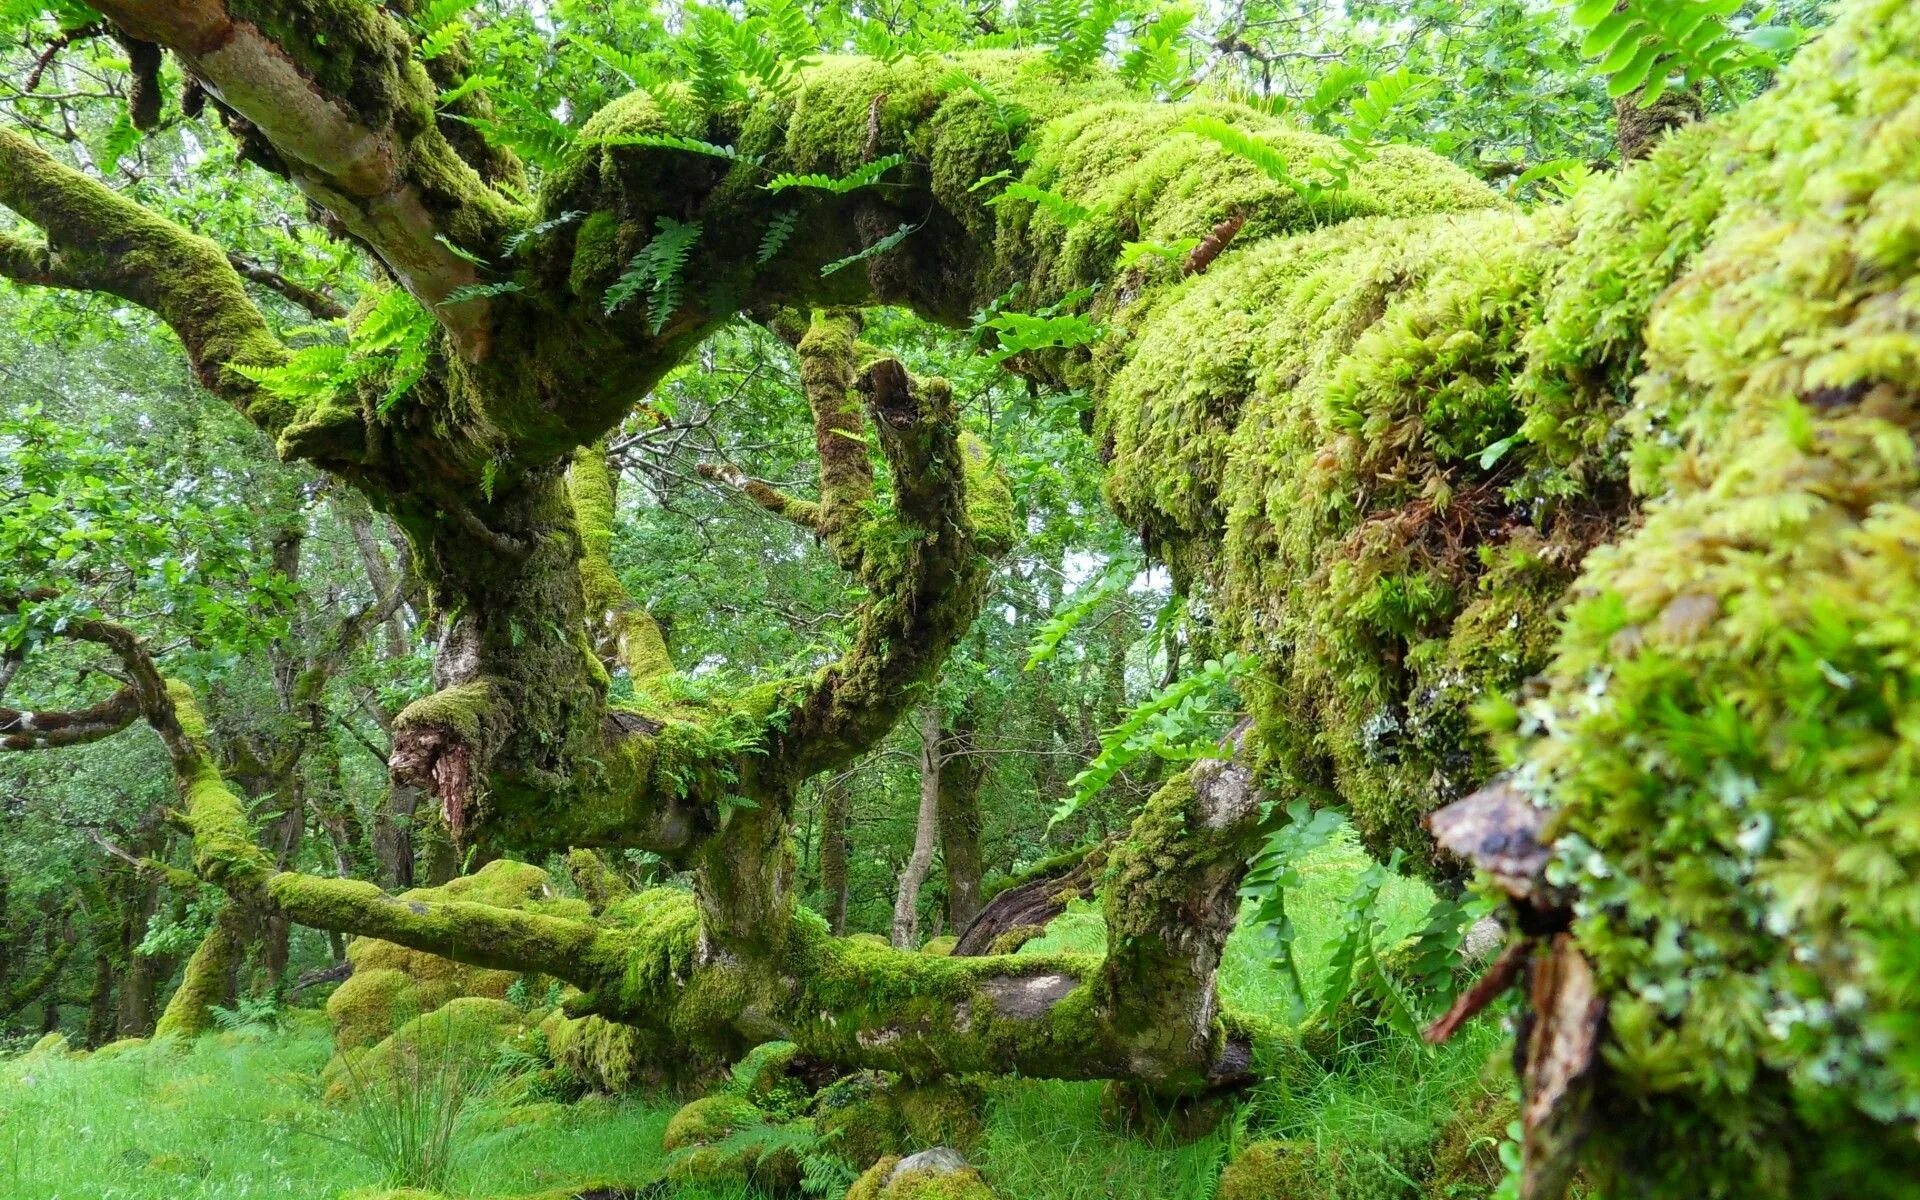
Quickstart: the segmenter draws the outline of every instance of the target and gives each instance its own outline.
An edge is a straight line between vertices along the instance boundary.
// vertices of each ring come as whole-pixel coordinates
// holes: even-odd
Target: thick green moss
[[[681,1183],[726,1184],[751,1184],[764,1191],[779,1192],[792,1189],[800,1180],[799,1156],[790,1148],[771,1148],[745,1135],[769,1125],[768,1115],[741,1095],[723,1093],[694,1101],[679,1110],[667,1126],[662,1145],[668,1153],[667,1178]]]
[[[229,908],[222,911],[187,963],[180,983],[155,1026],[155,1037],[192,1040],[213,1027],[212,1007],[229,999],[233,984],[233,974],[240,964],[245,948],[237,912]]]
[[[996,1195],[973,1168],[944,1169],[939,1167],[925,1167],[900,1171],[901,1158],[890,1156],[877,1161],[859,1177],[847,1193],[846,1200],[995,1200]]]
[[[344,1050],[328,1063],[321,1076],[325,1098],[332,1103],[390,1088],[413,1090],[447,1079],[475,1079],[486,1073],[509,1041],[525,1029],[525,1014],[504,1001],[468,996],[453,999],[433,1011],[405,1022],[388,1037],[366,1049]]]
[[[334,1027],[336,1047],[342,1051],[373,1045],[414,1018],[432,1012],[459,996],[502,1000],[521,973],[473,966],[365,936],[348,942],[348,956],[355,970],[327,1000],[326,1011]],[[472,875],[459,877],[439,887],[415,889],[398,898],[404,901],[462,901],[568,917],[587,916],[584,902],[551,898],[548,876],[538,867],[499,858]]]
[[[1247,1146],[1222,1171],[1215,1194],[1217,1200],[1315,1200],[1328,1195],[1331,1182],[1321,1156],[1313,1145],[1284,1141],[1263,1141]]]

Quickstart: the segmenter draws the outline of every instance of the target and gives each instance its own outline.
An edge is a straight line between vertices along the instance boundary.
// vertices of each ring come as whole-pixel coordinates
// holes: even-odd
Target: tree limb
[[[235,253],[229,252],[227,256],[230,264],[242,277],[279,294],[300,307],[317,319],[328,320],[344,318],[348,312],[347,307],[325,293],[297,283],[274,271],[255,263]]]
[[[418,121],[417,114],[433,112],[438,92],[412,54],[412,39],[386,9],[354,9],[363,19],[325,18],[332,10],[276,5],[275,35],[231,12],[224,0],[107,0],[101,10],[125,32],[169,48],[218,100],[256,128],[274,148],[293,183],[375,250],[399,279],[439,319],[468,359],[484,358],[490,344],[488,300],[441,306],[455,289],[478,281],[476,267],[449,243],[457,237],[472,255],[488,258],[516,218],[516,207],[489,187],[447,141],[434,120]],[[323,81],[340,77],[330,66],[346,60],[357,64],[353,93],[335,91]]]
[[[14,234],[0,234],[0,275],[31,285],[106,292],[151,310],[180,336],[201,383],[275,437],[295,419],[294,407],[269,395],[234,367],[240,364],[270,366],[285,360],[286,352],[246,293],[240,278],[220,248],[51,158],[31,141],[0,128],[0,202],[43,230],[47,241],[35,242]]]

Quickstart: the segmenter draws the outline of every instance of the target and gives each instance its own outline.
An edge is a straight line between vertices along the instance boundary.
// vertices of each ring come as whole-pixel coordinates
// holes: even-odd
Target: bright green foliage
[[[659,232],[634,257],[605,295],[602,306],[610,316],[638,295],[646,296],[650,331],[658,335],[679,305],[682,275],[693,246],[700,236],[701,228],[698,222],[682,222],[663,216],[659,222]]]
[[[1595,70],[1607,76],[1609,96],[1621,97],[1638,91],[1642,107],[1654,105],[1670,86],[1694,88],[1711,78],[1725,87],[1727,76],[1744,68],[1775,65],[1769,51],[1790,49],[1798,39],[1792,29],[1766,25],[1737,35],[1728,22],[1745,6],[1732,0],[1587,0],[1572,6],[1572,22],[1583,31],[1581,55],[1596,61]]]

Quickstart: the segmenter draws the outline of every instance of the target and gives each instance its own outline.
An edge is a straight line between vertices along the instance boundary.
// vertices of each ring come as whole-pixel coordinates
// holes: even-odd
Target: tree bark
[[[913,845],[898,882],[891,929],[891,942],[898,949],[913,949],[918,943],[919,918],[918,903],[920,890],[930,872],[938,824],[942,760],[942,715],[938,705],[930,701],[922,706],[920,713],[920,784]]]
[[[937,811],[941,856],[946,881],[947,919],[956,933],[963,930],[980,910],[983,867],[980,797],[990,762],[979,744],[977,722],[970,712],[964,708],[959,718],[939,735],[942,755],[939,769]]]
[[[820,876],[830,931],[837,937],[845,933],[849,883],[848,870],[849,842],[848,821],[852,793],[843,777],[835,776],[824,780],[821,804]]]

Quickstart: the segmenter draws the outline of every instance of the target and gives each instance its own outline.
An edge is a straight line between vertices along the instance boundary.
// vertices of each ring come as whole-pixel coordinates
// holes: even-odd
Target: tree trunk
[[[223,909],[188,962],[180,982],[156,1026],[155,1037],[175,1036],[189,1041],[212,1028],[212,1006],[233,1004],[235,995],[235,976],[245,955],[247,915],[237,903]]]
[[[844,935],[848,901],[848,858],[850,849],[848,827],[851,793],[845,778],[837,775],[824,780],[823,787],[820,844],[820,877],[829,928],[835,936]]]
[[[122,975],[116,968],[116,955],[105,942],[97,939],[99,947],[96,951],[94,976],[90,992],[84,1037],[88,1047],[96,1047],[112,1040],[117,1027],[117,1013],[115,1003],[116,981]]]
[[[411,785],[390,784],[374,814],[372,842],[379,869],[382,886],[401,892],[414,886],[415,865],[414,820],[421,797],[420,789]]]
[[[948,922],[956,933],[966,928],[981,908],[982,857],[980,795],[987,772],[987,759],[978,743],[978,725],[970,711],[964,710],[951,729],[941,732],[942,755],[938,782],[938,821],[941,856],[945,875]]]
[[[892,944],[899,949],[913,949],[918,943],[918,902],[920,890],[930,871],[937,833],[942,753],[942,725],[940,708],[930,701],[922,706],[920,716],[921,749],[920,758],[920,788],[913,847],[899,880],[891,929]]]

